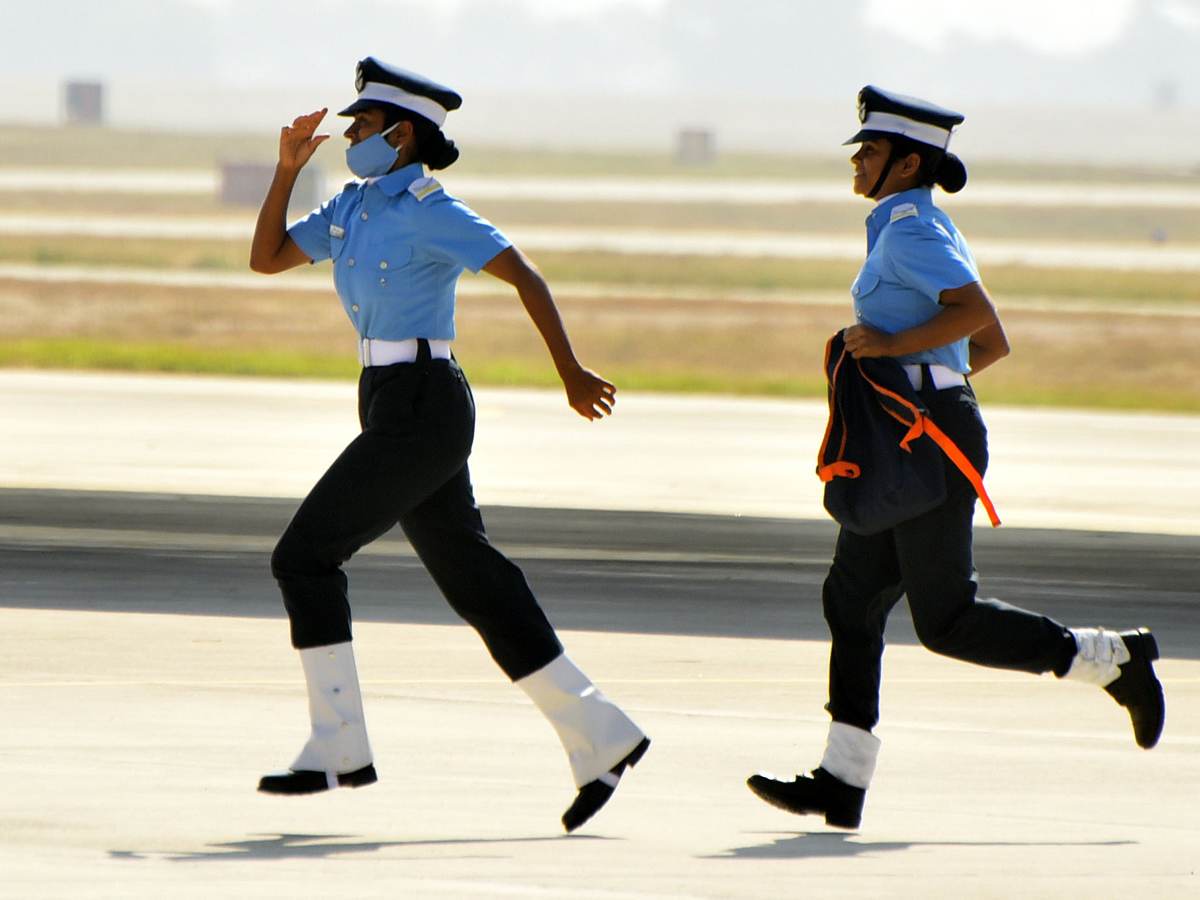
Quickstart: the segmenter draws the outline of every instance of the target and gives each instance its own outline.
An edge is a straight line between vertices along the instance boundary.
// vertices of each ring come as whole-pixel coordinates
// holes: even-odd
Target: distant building
[[[275,163],[230,161],[222,163],[219,190],[219,200],[224,205],[257,207],[261,205],[273,178]],[[310,164],[301,170],[293,190],[289,207],[289,216],[297,216],[306,213],[319,206],[324,199],[324,177],[321,169]]]
[[[715,137],[711,131],[704,129],[695,129],[689,128],[679,132],[676,159],[680,165],[702,165],[711,163],[715,157]]]
[[[104,85],[99,82],[70,81],[65,84],[64,99],[65,119],[68,125],[104,125]]]

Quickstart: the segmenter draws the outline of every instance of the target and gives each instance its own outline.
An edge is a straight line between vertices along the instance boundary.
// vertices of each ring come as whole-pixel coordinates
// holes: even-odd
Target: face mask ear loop
[[[386,141],[387,136],[399,126],[404,119],[400,119],[377,134]],[[398,150],[401,148],[393,148]],[[387,143],[391,146],[390,142]]]

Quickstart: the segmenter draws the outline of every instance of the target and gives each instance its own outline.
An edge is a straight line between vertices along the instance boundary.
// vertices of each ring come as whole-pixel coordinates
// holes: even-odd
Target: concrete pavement
[[[574,659],[651,733],[655,744],[604,811],[577,836],[562,836],[557,819],[574,792],[553,732],[492,664],[472,632],[455,623],[416,561],[392,541],[351,563],[357,649],[380,784],[306,799],[263,798],[252,790],[258,775],[287,765],[306,734],[304,688],[264,557],[280,518],[354,431],[352,388],[341,384],[0,372],[0,634],[0,755],[10,772],[0,805],[0,898],[553,897],[571,898],[734,897],[1197,897],[1200,816],[1193,798],[1200,771],[1200,598],[1187,573],[1196,548],[1196,419],[988,411],[995,461],[988,485],[1008,526],[979,536],[984,589],[1079,624],[1150,625],[1162,634],[1169,723],[1161,746],[1148,753],[1134,746],[1126,714],[1098,689],[941,660],[914,644],[902,609],[892,618],[885,664],[883,751],[861,831],[845,834],[762,805],[742,785],[757,768],[789,773],[816,765],[824,741],[825,644],[818,589],[830,536],[809,464],[825,418],[820,404],[623,396],[613,420],[589,425],[552,394],[482,390],[474,474],[482,503],[525,508],[493,517],[493,531],[521,563]],[[1047,522],[1145,534],[1025,531]]]
[[[357,431],[354,387],[351,383],[175,376],[104,375],[0,370],[0,486],[300,498]],[[824,402],[619,393],[616,415],[592,424],[574,414],[557,391],[479,389],[476,445],[471,464],[478,500],[485,505],[641,510],[822,519],[821,485],[813,473],[827,414]],[[993,457],[985,482],[1004,522],[1010,526],[1200,535],[1200,416],[985,408]]]

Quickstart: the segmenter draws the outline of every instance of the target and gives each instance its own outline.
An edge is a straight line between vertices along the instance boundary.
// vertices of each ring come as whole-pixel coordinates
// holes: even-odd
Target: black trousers
[[[939,654],[988,667],[1040,673],[1066,670],[1075,651],[1074,640],[1063,626],[1046,617],[993,600],[977,598],[972,549],[972,520],[976,497],[970,482],[946,459],[947,498],[940,507],[878,534],[862,536],[843,529],[839,535],[832,565],[823,587],[823,610],[832,635],[828,709],[833,720],[869,731],[877,724],[884,632],[888,614],[906,593],[917,637],[925,647]],[[930,385],[920,391],[933,420],[959,447],[982,475],[988,460],[986,431],[970,386],[936,390]]]
[[[455,612],[478,631],[496,663],[513,681],[538,670],[562,653],[562,647],[519,568],[490,545],[473,495],[467,463],[474,436],[475,404],[463,372],[453,360],[431,360],[424,342],[417,362],[364,368],[359,381],[359,415],[363,431],[340,455],[302,503],[275,549],[270,563],[290,619],[292,645],[298,649],[351,641],[351,616],[347,578],[341,567],[355,552],[399,523],[410,543]]]

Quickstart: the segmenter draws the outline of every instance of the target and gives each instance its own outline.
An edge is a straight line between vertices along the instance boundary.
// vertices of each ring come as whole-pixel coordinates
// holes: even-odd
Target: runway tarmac
[[[11,774],[0,809],[0,897],[556,897],[571,898],[730,897],[1191,897],[1199,894],[1200,820],[1193,797],[1200,772],[1200,560],[1194,418],[988,411],[995,462],[988,482],[1007,525],[977,532],[981,590],[1074,624],[1153,627],[1162,648],[1169,723],[1161,745],[1149,753],[1134,746],[1126,714],[1097,688],[967,666],[918,647],[902,605],[888,625],[881,760],[860,832],[839,832],[763,805],[742,784],[759,767],[787,774],[816,766],[824,742],[826,641],[818,594],[833,541],[807,461],[823,421],[819,404],[622,395],[612,421],[578,422],[554,393],[482,390],[474,473],[493,539],[521,565],[573,657],[649,731],[655,744],[606,809],[577,836],[562,836],[557,819],[574,791],[553,732],[492,664],[473,633],[456,621],[409,550],[390,536],[350,563],[359,660],[380,784],[294,801],[256,795],[257,776],[287,766],[306,734],[304,690],[266,558],[300,494],[354,427],[347,385],[0,372],[0,624],[5,640],[0,672],[0,750]]]

